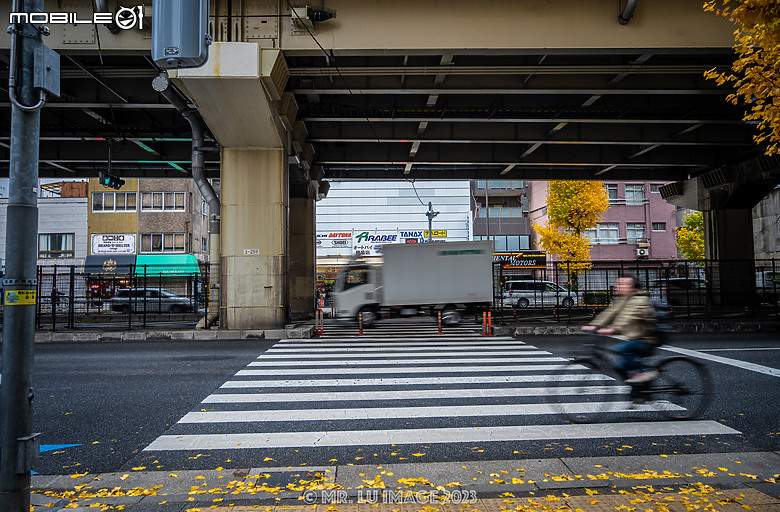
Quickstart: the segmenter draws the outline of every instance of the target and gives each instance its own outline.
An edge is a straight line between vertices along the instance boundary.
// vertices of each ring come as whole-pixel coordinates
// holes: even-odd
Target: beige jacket
[[[616,333],[633,340],[639,340],[653,344],[658,344],[658,340],[652,335],[656,321],[655,309],[647,292],[639,291],[620,298],[595,318],[590,324],[599,328],[612,328]]]

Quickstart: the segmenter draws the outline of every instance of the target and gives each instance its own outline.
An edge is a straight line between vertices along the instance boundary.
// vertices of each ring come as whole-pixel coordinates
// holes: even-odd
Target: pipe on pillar
[[[198,188],[209,207],[209,301],[208,314],[197,323],[198,328],[208,329],[219,319],[220,297],[220,202],[212,186],[205,176],[204,155],[202,150],[204,143],[204,124],[197,111],[189,107],[171,86],[167,74],[163,72],[153,80],[153,88],[160,93],[178,110],[191,126],[192,132],[192,174]]]
[[[629,23],[634,14],[635,9],[638,2],[638,0],[627,0],[627,4],[622,13],[618,16],[618,20],[621,25],[625,25]]]
[[[102,13],[111,13],[108,8],[107,4],[107,0],[94,0],[95,12]],[[120,30],[116,24],[112,19],[112,22],[105,25],[108,30],[113,34],[117,34]]]

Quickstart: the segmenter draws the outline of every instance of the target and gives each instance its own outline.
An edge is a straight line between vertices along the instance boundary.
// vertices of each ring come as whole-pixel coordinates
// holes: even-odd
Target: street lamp
[[[440,212],[433,211],[431,201],[428,205],[428,211],[424,214],[427,216],[428,220],[429,227],[428,232],[428,243],[432,242],[432,221]]]

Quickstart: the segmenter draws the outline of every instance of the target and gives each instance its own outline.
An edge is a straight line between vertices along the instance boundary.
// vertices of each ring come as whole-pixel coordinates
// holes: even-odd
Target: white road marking
[[[286,351],[269,353],[269,351],[257,358],[262,360],[269,359],[296,359],[333,357],[340,358],[386,358],[397,358],[431,356],[523,356],[527,354],[533,355],[540,352],[525,350],[519,351],[515,350],[511,351],[477,352],[471,352],[462,350],[447,352],[404,352],[390,353],[386,352],[380,353],[370,352],[364,352],[359,349],[339,349],[338,351],[326,352],[304,351],[294,353]]]
[[[301,402],[395,400],[432,399],[461,399],[507,397],[519,397],[523,396],[540,397],[546,394],[565,395],[590,395],[627,394],[630,390],[629,386],[600,385],[587,387],[559,387],[551,388],[535,387],[513,388],[499,388],[432,389],[410,390],[338,392],[290,393],[225,393],[209,395],[201,402],[205,404],[222,403],[246,403]]]
[[[292,448],[334,446],[379,445],[402,445],[428,443],[470,443],[504,441],[518,442],[544,440],[644,437],[661,437],[703,435],[723,435],[740,434],[740,432],[713,421],[697,421],[643,422],[563,425],[503,426],[489,427],[445,428],[349,431],[287,432],[186,435],[162,435],[143,450],[146,451],[193,450],[200,451],[222,449]]]
[[[505,348],[512,345],[518,345],[518,347],[527,346],[525,342],[510,339],[505,342],[475,340],[465,341],[446,341],[442,340],[425,342],[396,342],[388,341],[384,342],[366,343],[359,340],[351,343],[340,343],[322,342],[308,343],[288,342],[282,341],[274,346],[274,348],[281,347],[286,349],[290,347],[307,349],[310,348],[320,348],[315,345],[321,344],[336,348],[353,347],[407,347],[430,348],[444,346],[450,347],[467,346],[477,346],[484,347],[493,345],[500,348]]]
[[[707,349],[700,349],[699,352],[709,352],[732,351],[763,351],[780,350],[780,347],[759,347],[755,348],[729,348]]]
[[[592,374],[548,375],[469,376],[447,377],[428,377],[414,378],[410,377],[392,378],[331,379],[285,380],[232,380],[225,383],[220,387],[225,389],[242,388],[329,387],[354,386],[424,385],[457,384],[497,384],[509,382],[520,383],[530,383],[547,382],[551,380],[579,382],[588,381],[612,381],[614,378],[601,374]]]
[[[761,365],[704,353],[699,351],[691,350],[667,345],[659,348],[669,351],[682,354],[687,356],[699,358],[741,368],[759,373],[776,377],[780,377],[780,369],[777,369]]]
[[[346,420],[362,420],[412,418],[448,418],[465,417],[547,415],[558,414],[558,410],[546,403],[538,404],[471,405],[449,406],[395,407],[285,410],[220,411],[189,412],[177,423],[225,423],[311,421]],[[626,401],[606,402],[562,403],[558,405],[570,412],[596,412],[600,411],[619,413],[655,410],[649,405],[629,407],[631,403]],[[685,410],[678,406],[669,404],[668,410]]]
[[[331,375],[335,372],[346,374],[394,374],[423,373],[427,374],[438,373],[469,373],[535,371],[539,370],[552,371],[559,369],[561,365],[534,365],[518,364],[516,365],[501,365],[478,367],[471,366],[465,367],[461,366],[449,367],[444,365],[436,366],[421,366],[411,367],[399,366],[387,368],[366,367],[350,368],[304,368],[243,370],[237,371],[236,376],[267,376],[302,375]],[[551,357],[541,357],[539,358],[528,358],[526,362],[556,362],[567,361],[563,358]]]
[[[380,336],[373,336],[370,334],[362,336],[358,336],[357,331],[350,337],[339,336],[341,337],[312,339],[311,345],[315,345],[319,344],[326,345],[332,342],[358,342],[362,343],[375,342],[382,342],[393,343],[399,337],[416,342],[443,342],[447,341],[452,342],[477,342],[490,340],[490,342],[503,341],[512,341],[519,343],[511,337],[486,337],[479,334],[479,333],[468,336],[460,334],[444,335],[431,335],[430,331],[424,334],[416,334],[404,331],[401,335],[397,332],[388,331],[388,333]]]
[[[448,364],[491,363],[517,363],[528,362],[531,358],[511,357],[485,358],[447,358],[405,359],[353,360],[342,360],[336,356],[322,356],[325,357],[335,357],[331,359],[308,360],[300,361],[292,361],[260,360],[250,363],[249,366],[257,367],[274,366],[350,366],[365,365],[367,366],[388,365],[439,364],[443,365]],[[539,352],[540,355],[552,355],[548,352]]]

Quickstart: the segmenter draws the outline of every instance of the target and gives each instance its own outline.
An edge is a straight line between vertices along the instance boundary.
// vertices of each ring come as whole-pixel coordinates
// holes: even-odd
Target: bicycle
[[[607,413],[630,409],[640,411],[657,410],[671,419],[692,419],[701,415],[710,404],[712,385],[709,373],[705,365],[689,357],[678,355],[659,359],[655,356],[657,362],[651,366],[659,373],[659,377],[649,382],[631,385],[613,385],[623,380],[614,368],[614,362],[619,356],[608,347],[592,343],[584,346],[584,353],[573,357],[555,373],[554,382],[547,392],[547,399],[552,408],[567,420],[576,423],[596,422]],[[631,398],[629,402],[609,400],[609,395],[627,395]],[[577,402],[572,401],[573,396],[577,398]]]

